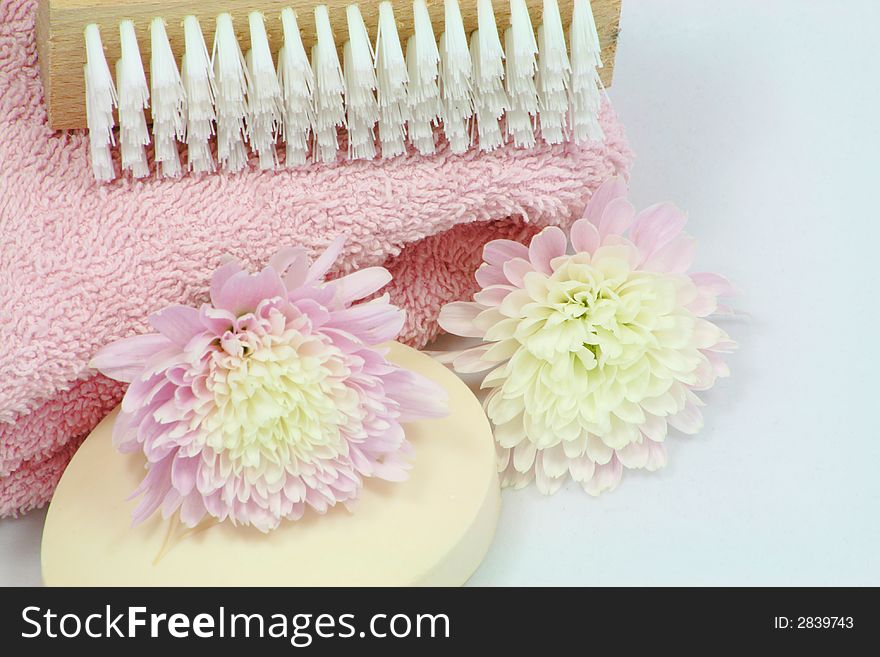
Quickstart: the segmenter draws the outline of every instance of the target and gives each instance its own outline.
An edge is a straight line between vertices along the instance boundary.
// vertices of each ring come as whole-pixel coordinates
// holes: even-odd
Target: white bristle
[[[150,172],[145,149],[150,140],[144,111],[149,105],[149,91],[133,22],[129,20],[120,22],[120,48],[121,56],[116,65],[120,132],[120,150],[123,171],[129,170],[135,178],[145,177]]]
[[[108,64],[105,56],[98,26],[90,23],[85,29],[85,39],[87,60],[84,70],[86,93],[86,108],[90,142],[90,153],[93,172],[96,179],[104,182],[112,180],[115,176],[110,147],[114,142],[113,130],[114,126],[113,109],[117,104],[117,96]]]
[[[154,157],[159,166],[157,173],[167,177],[179,177],[181,170],[177,141],[185,139],[185,109],[186,97],[180,74],[168,38],[164,21],[160,18],[154,18],[151,23],[151,85],[154,147]]]
[[[279,161],[276,148],[279,132],[284,140],[287,166],[304,165],[311,151],[314,161],[335,162],[338,156],[338,129],[348,128],[348,159],[374,159],[378,146],[386,159],[405,153],[409,142],[422,156],[436,152],[434,131],[441,124],[451,151],[460,155],[472,146],[491,152],[509,140],[519,148],[534,147],[537,128],[546,144],[603,139],[599,118],[603,88],[598,69],[602,67],[600,42],[590,0],[574,0],[570,32],[565,34],[558,0],[543,0],[542,22],[535,34],[526,0],[510,0],[510,25],[499,38],[492,0],[476,0],[477,28],[468,38],[458,0],[444,0],[444,32],[436,40],[429,8],[438,0],[413,0],[412,37],[402,46],[391,0],[379,2],[375,49],[357,4],[346,7],[348,34],[340,60],[326,4],[315,7],[315,45],[307,56],[294,10],[286,7],[280,14],[284,38],[275,67],[264,17],[258,10],[248,13],[250,50],[243,56],[229,12],[217,16],[213,47],[209,52],[197,17],[188,15],[183,22],[185,49],[179,70],[161,17],[150,21],[151,75],[148,85],[133,21],[120,21],[120,58],[116,63],[116,86],[106,60],[98,25],[86,26],[86,108],[93,173],[99,181],[113,180],[114,109],[118,107],[121,167],[137,179],[150,173],[145,150],[151,138],[144,111],[151,109],[157,174],[174,178],[182,174],[178,142],[186,141],[190,172],[215,171],[212,140],[216,134],[217,160],[226,171],[237,172],[248,166],[248,142],[262,169],[275,169]]]
[[[314,113],[312,107],[312,97],[314,82],[312,70],[303,45],[294,11],[290,8],[284,8],[281,15],[284,43],[279,52],[277,74],[282,96],[283,112],[282,133],[286,148],[285,164],[290,167],[305,164],[309,148],[309,138],[314,125]]]
[[[249,72],[248,101],[249,112],[248,119],[248,139],[253,150],[258,156],[260,168],[264,170],[273,170],[277,165],[276,141],[281,122],[282,102],[276,69],[273,62],[263,17],[260,12],[254,11],[248,15],[251,47],[246,57]]]
[[[405,150],[405,114],[407,103],[407,89],[408,77],[406,64],[398,33],[391,2],[386,1],[379,4],[379,14],[375,65],[377,80],[377,95],[379,107],[379,134],[383,157],[387,158],[402,154]]]
[[[498,35],[498,31],[493,9],[492,0],[478,0],[477,8],[478,30],[474,33],[478,33],[482,61],[480,78],[487,80],[494,78],[503,78],[504,74],[503,60],[505,55]]]
[[[249,84],[247,67],[235,34],[231,14],[223,13],[218,16],[212,58],[216,88],[217,140],[217,149],[219,162],[228,172],[238,172],[247,165],[247,154],[244,144],[246,133],[245,123],[248,112],[247,91]]]
[[[323,4],[315,8],[316,42],[312,49],[312,65],[315,82],[314,96],[315,118],[315,129],[317,145],[317,157],[324,162],[332,162],[336,160],[338,147],[337,130],[344,125],[344,104],[343,97],[345,85],[327,9]]]
[[[516,147],[531,147],[535,144],[534,129],[534,121],[538,111],[538,98],[535,82],[538,48],[527,6],[524,0],[510,0],[511,15],[510,26],[505,32],[505,44],[507,63],[506,87],[510,105],[506,118],[507,133],[512,136]]]
[[[470,50],[473,69],[472,82],[474,112],[476,117],[479,148],[484,151],[490,151],[502,145],[503,141],[499,121],[509,107],[508,100],[503,84],[504,72],[504,54],[498,34],[491,0],[478,0],[478,29],[471,34]]]
[[[214,125],[216,119],[215,104],[216,87],[214,81],[214,76],[207,48],[198,19],[194,16],[186,16],[183,23],[184,29],[185,52],[182,61],[182,83],[184,87],[186,99],[186,134],[188,170],[200,173],[213,172],[216,168],[211,150],[210,141],[215,132]]]
[[[213,71],[205,41],[197,18],[191,15],[184,18],[184,31],[185,51],[182,61],[182,80],[186,97],[186,135],[188,166],[189,170],[199,173],[213,172],[216,168],[211,150],[210,140],[214,133],[214,123],[216,119],[215,104],[216,90]]]
[[[557,0],[544,0],[543,13],[543,22],[539,29],[539,42],[538,85],[541,108],[539,115],[542,138],[549,144],[561,143],[567,139],[567,122],[569,114],[569,91],[571,70],[567,52],[564,29]]]
[[[373,65],[374,53],[362,15],[357,5],[349,5],[347,9],[348,39],[344,47],[344,74],[346,89],[347,123],[348,131],[348,156],[352,159],[372,159],[376,156],[375,139],[375,126],[379,117],[378,103],[375,94],[377,83]]]
[[[445,31],[440,38],[440,78],[442,102],[442,117],[445,135],[453,153],[462,154],[470,147],[469,124],[473,111],[471,96],[471,62],[467,39],[458,0],[445,0]]]
[[[503,59],[486,57],[479,28],[471,34],[470,48],[473,70],[473,102],[479,147],[484,151],[490,151],[502,145],[503,141],[499,121],[508,107],[508,100],[503,85],[503,75],[486,75],[486,69],[495,70],[495,62],[500,64],[503,72]]]
[[[600,140],[605,137],[598,121],[598,116],[601,103],[601,83],[597,69],[602,67],[601,48],[593,14],[589,0],[574,0],[573,13],[569,39],[571,51],[570,109],[573,138],[578,143],[590,140]]]
[[[438,83],[440,56],[429,13],[425,0],[414,0],[413,11],[414,35],[408,40],[406,58],[409,81],[408,88],[408,133],[410,141],[423,156],[435,152],[434,127],[439,125],[441,110],[440,95]]]

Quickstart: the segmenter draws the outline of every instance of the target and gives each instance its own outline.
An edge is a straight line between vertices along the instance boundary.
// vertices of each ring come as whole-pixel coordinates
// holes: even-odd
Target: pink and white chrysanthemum
[[[132,518],[138,523],[160,509],[165,518],[178,511],[182,523],[193,527],[207,515],[267,531],[277,527],[282,519],[299,520],[308,506],[321,513],[340,502],[348,506],[358,498],[366,477],[396,481],[406,479],[412,452],[401,423],[446,414],[446,393],[439,385],[387,361],[377,345],[396,338],[404,322],[404,312],[390,304],[387,296],[352,305],[378,291],[391,280],[389,272],[381,267],[367,268],[329,282],[323,279],[341,251],[344,240],[339,238],[313,263],[303,249],[284,248],[257,274],[248,273],[236,261],[223,265],[212,276],[209,302],[199,308],[172,306],[149,316],[154,333],[123,339],[100,350],[90,364],[109,377],[130,383],[114,428],[114,444],[123,452],[144,451],[148,473],[134,495],[144,495]]]
[[[703,426],[698,394],[729,373],[721,355],[736,348],[726,333],[707,318],[731,311],[717,300],[735,292],[726,279],[713,273],[688,273],[696,242],[682,232],[686,217],[671,204],[658,204],[637,213],[626,197],[625,181],[617,177],[604,183],[589,202],[583,218],[574,223],[568,236],[558,227],[546,228],[525,245],[505,239],[487,243],[476,277],[481,289],[471,302],[456,302],[443,307],[439,324],[452,334],[483,339],[479,346],[442,357],[461,373],[489,371],[481,385],[489,391],[484,407],[493,423],[504,485],[520,487],[534,480],[542,493],[554,493],[570,476],[593,496],[618,485],[624,468],[658,469],[667,463],[664,442],[669,426],[691,435]]]

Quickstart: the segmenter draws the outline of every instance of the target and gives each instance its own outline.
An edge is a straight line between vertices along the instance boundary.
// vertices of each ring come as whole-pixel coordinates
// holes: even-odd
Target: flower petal
[[[166,337],[160,334],[146,334],[121,339],[102,348],[96,353],[89,363],[89,367],[96,369],[106,376],[115,380],[129,383],[141,374],[146,363],[150,359],[157,353],[173,346],[172,342]]]
[[[407,422],[420,419],[444,417],[449,414],[448,399],[448,392],[442,385],[418,373],[400,368],[396,368],[393,372],[385,376],[383,380],[387,395],[399,404],[400,422]]]
[[[491,345],[481,345],[463,351],[453,360],[453,369],[457,372],[464,374],[480,372],[485,371],[496,366],[498,362],[483,360],[483,356],[491,347]]]
[[[337,261],[346,242],[346,235],[340,235],[332,241],[325,251],[315,260],[309,269],[304,284],[312,283],[324,277],[325,275]]]
[[[640,469],[646,467],[650,454],[649,448],[646,443],[651,441],[644,441],[641,443],[631,443],[616,452],[618,458],[623,466],[630,469]]]
[[[655,471],[665,466],[667,462],[667,456],[665,444],[655,442],[647,439],[645,442],[648,448],[648,458],[644,468],[649,471]]]
[[[214,302],[215,306],[229,311],[237,316],[255,311],[260,302],[269,298],[287,296],[287,290],[275,269],[267,267],[255,275],[242,271],[231,276],[220,289]]]
[[[616,457],[614,457],[605,465],[597,464],[592,478],[582,484],[585,491],[590,495],[597,496],[603,492],[612,490],[619,484],[622,474],[622,468],[620,463]]]
[[[602,239],[610,235],[622,235],[629,228],[633,221],[635,214],[635,210],[631,203],[625,198],[622,197],[611,200],[605,208],[601,216],[598,227],[598,233]]]
[[[217,307],[217,301],[220,291],[228,280],[233,276],[243,271],[241,265],[236,261],[231,261],[219,267],[212,275],[210,287],[210,299],[213,306]]]
[[[507,239],[499,239],[488,242],[483,249],[483,260],[487,263],[492,265],[501,266],[505,262],[514,258],[528,259],[529,248],[518,242]]]
[[[601,241],[597,227],[589,221],[585,219],[580,219],[574,223],[571,229],[571,240],[574,251],[582,253],[592,253],[598,248]]]
[[[658,250],[666,245],[681,233],[687,220],[686,216],[673,204],[664,202],[653,205],[638,213],[633,222],[630,233],[631,240],[635,243],[646,259]]]
[[[703,425],[703,418],[700,410],[694,402],[688,401],[684,408],[678,413],[671,415],[667,418],[668,424],[683,433],[691,435],[698,433]]]
[[[504,263],[502,268],[506,281],[515,286],[520,287],[523,285],[523,278],[528,273],[534,271],[534,267],[529,260],[517,258]]]
[[[379,344],[396,338],[402,329],[405,319],[404,311],[386,302],[372,302],[361,304],[332,314],[325,327],[344,330],[358,336],[365,344],[372,345]]]
[[[701,288],[717,296],[724,297],[736,296],[740,291],[726,278],[718,274],[709,272],[695,272],[688,275],[698,288]]]
[[[438,319],[439,326],[448,333],[464,337],[483,337],[484,331],[474,325],[474,318],[486,309],[478,303],[470,302],[453,302],[442,307]]]
[[[383,267],[376,266],[362,269],[332,281],[326,285],[336,291],[336,301],[345,304],[349,304],[371,295],[380,290],[392,280],[392,274]]]
[[[550,262],[555,258],[566,254],[567,240],[565,233],[559,228],[554,225],[546,228],[532,238],[528,251],[528,258],[535,270],[548,275],[553,273]]]
[[[475,279],[481,287],[486,287],[494,285],[507,285],[509,282],[500,267],[483,263],[475,273]]]
[[[506,296],[517,289],[513,286],[509,285],[491,285],[474,294],[474,301],[486,307],[497,306],[501,304]]]
[[[650,271],[669,273],[684,273],[691,265],[695,256],[697,244],[696,240],[689,236],[680,236],[654,252],[644,263],[644,268]]]
[[[584,214],[585,218],[598,227],[603,213],[607,205],[614,199],[626,196],[627,190],[626,182],[622,177],[617,176],[608,179],[594,192],[587,205]]]
[[[151,326],[178,346],[183,347],[196,335],[207,330],[200,318],[199,310],[191,307],[180,305],[172,305],[150,315],[148,319]]]
[[[301,247],[295,247],[289,246],[281,249],[270,258],[269,266],[275,269],[281,276],[288,290],[296,289],[305,283],[306,278],[310,265],[310,261],[307,250]]]

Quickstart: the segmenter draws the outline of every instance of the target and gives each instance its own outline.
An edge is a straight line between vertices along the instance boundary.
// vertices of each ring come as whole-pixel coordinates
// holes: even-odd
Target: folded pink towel
[[[102,187],[93,181],[87,157],[87,137],[82,133],[54,133],[47,127],[33,34],[36,0],[1,0],[0,11],[0,321],[4,327],[4,347],[0,352],[0,515],[14,515],[45,503],[75,446],[120,399],[122,388],[86,368],[90,356],[106,342],[146,329],[145,315],[172,302],[195,303],[205,300],[209,275],[226,253],[257,267],[282,244],[297,244],[318,251],[339,234],[348,234],[342,270],[384,263],[396,275],[389,292],[409,313],[402,340],[419,347],[436,334],[436,317],[441,304],[473,293],[473,275],[484,242],[499,237],[525,238],[544,224],[568,224],[580,214],[592,189],[611,175],[625,173],[631,160],[623,131],[610,107],[604,106],[600,119],[607,140],[587,147],[542,145],[530,150],[507,148],[488,154],[453,155],[444,149],[428,159],[410,154],[393,159],[319,166],[268,174],[253,170],[237,175],[188,176],[178,181],[121,181]]]

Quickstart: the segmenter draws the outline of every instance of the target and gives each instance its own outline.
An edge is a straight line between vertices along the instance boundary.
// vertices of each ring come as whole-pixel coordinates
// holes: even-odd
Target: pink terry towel
[[[442,304],[473,292],[472,276],[485,241],[500,237],[523,239],[546,224],[567,224],[580,214],[591,192],[608,176],[626,172],[631,158],[622,129],[610,106],[603,107],[601,121],[607,140],[586,147],[541,145],[531,150],[504,149],[488,154],[451,155],[446,149],[427,159],[411,154],[388,160],[320,165],[269,174],[251,170],[239,175],[188,176],[178,181],[119,181],[102,187],[93,181],[87,157],[87,137],[82,133],[54,133],[47,126],[34,40],[35,0],[0,0],[0,321],[5,333],[0,357],[0,516],[17,514],[46,503],[76,445],[121,398],[122,388],[86,368],[90,356],[108,341],[145,330],[147,313],[174,302],[197,303],[206,298],[209,275],[226,253],[260,267],[280,245],[294,244],[322,250],[337,234],[348,235],[342,270],[385,263],[396,277],[390,288],[393,299],[409,311],[402,340],[421,347],[437,333],[435,318]]]

